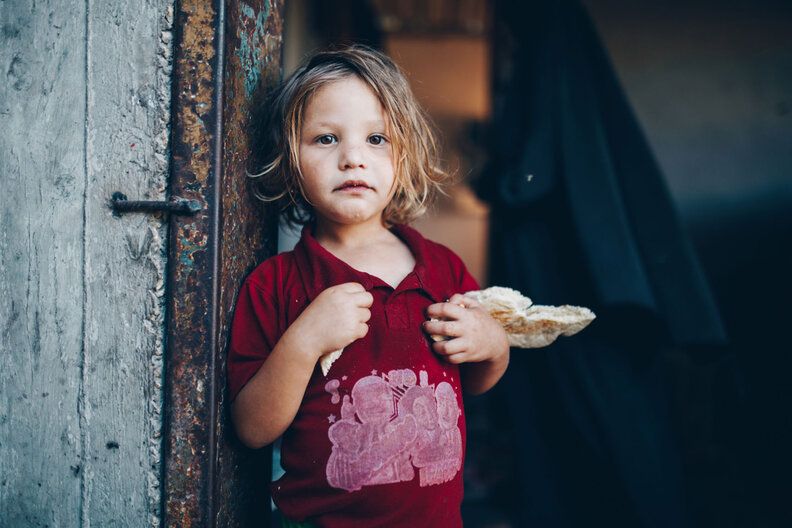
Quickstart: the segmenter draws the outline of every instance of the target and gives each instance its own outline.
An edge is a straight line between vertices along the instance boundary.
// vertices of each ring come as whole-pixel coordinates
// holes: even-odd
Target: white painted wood
[[[171,16],[166,4],[158,0],[137,0],[125,2],[89,2],[88,18],[87,111],[87,176],[85,228],[86,252],[86,310],[84,388],[86,415],[84,434],[89,463],[85,470],[84,516],[97,526],[158,526],[161,429],[163,322],[165,264],[165,219],[144,213],[113,216],[106,202],[116,190],[124,193],[129,199],[166,200],[168,123],[170,94],[169,61]]]
[[[122,191],[131,199],[165,199],[167,182],[172,2],[157,0],[115,2],[53,0],[41,2],[0,2],[0,74],[0,245],[0,352],[4,361],[0,373],[0,526],[157,526],[159,522],[164,282],[165,270],[164,219],[144,214],[112,215],[107,202],[114,191]]]
[[[2,41],[0,48],[0,276],[0,343],[3,365],[0,371],[0,527],[77,526],[80,519],[82,451],[79,407],[83,305],[82,284],[82,229],[84,182],[85,47],[79,44],[84,39],[85,4],[75,0],[50,0],[32,9],[27,2],[0,2]]]

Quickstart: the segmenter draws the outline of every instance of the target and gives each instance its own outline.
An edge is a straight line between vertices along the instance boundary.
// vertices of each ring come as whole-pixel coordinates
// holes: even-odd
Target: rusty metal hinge
[[[120,192],[114,192],[110,201],[110,206],[116,215],[127,212],[165,212],[180,215],[192,215],[202,209],[200,202],[196,200],[190,200],[178,197],[173,197],[168,201],[136,201],[128,200],[126,196]]]

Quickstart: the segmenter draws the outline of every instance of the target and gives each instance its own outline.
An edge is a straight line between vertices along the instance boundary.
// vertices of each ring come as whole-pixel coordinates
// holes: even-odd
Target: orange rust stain
[[[189,71],[182,78],[178,91],[181,101],[179,108],[178,117],[182,125],[182,141],[189,146],[193,153],[191,160],[191,170],[197,181],[203,184],[207,183],[212,161],[210,146],[213,131],[207,129],[202,117],[209,115],[213,108],[214,80],[214,70],[211,63],[215,55],[215,33],[214,25],[217,15],[211,4],[188,0],[181,3],[181,9],[185,17],[183,28],[183,61]]]

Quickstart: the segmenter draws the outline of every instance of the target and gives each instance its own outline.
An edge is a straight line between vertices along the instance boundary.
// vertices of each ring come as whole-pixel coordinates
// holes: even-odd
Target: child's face
[[[299,149],[300,166],[306,198],[315,208],[317,221],[343,225],[374,223],[382,224],[382,213],[392,197],[395,189],[392,151],[385,113],[378,99],[368,86],[355,75],[324,85],[313,95],[304,108]]]

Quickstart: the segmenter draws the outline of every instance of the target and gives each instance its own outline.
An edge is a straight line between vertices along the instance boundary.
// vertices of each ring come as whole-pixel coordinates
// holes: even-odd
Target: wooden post
[[[247,116],[255,89],[279,80],[282,1],[229,2],[228,11],[221,0],[208,3],[188,0],[178,3],[175,16],[174,84],[171,194],[200,201],[204,210],[192,217],[171,218],[167,357],[164,488],[164,521],[167,526],[267,526],[269,499],[263,486],[269,479],[266,452],[252,454],[240,445],[228,424],[225,397],[224,354],[235,295],[243,276],[273,251],[276,223],[265,219],[263,208],[253,198],[245,176],[249,147],[246,134]]]
[[[217,527],[269,526],[270,508],[269,486],[272,456],[269,447],[254,453],[240,444],[230,423],[225,387],[225,356],[233,308],[240,282],[254,267],[277,251],[277,218],[255,198],[247,173],[251,148],[250,120],[254,118],[253,105],[258,103],[264,91],[277,85],[281,76],[283,0],[259,0],[255,2],[229,2],[226,17],[226,55],[224,81],[224,114],[222,208],[223,220],[221,232],[219,318],[218,363],[224,367],[217,371],[224,374],[219,383],[222,388],[218,402],[218,432]]]

